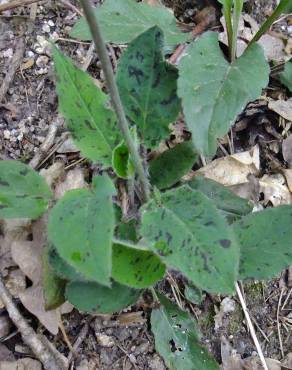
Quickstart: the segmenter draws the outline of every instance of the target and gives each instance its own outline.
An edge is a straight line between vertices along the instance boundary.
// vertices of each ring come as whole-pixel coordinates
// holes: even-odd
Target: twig
[[[263,366],[264,370],[269,370],[265,359],[259,342],[252,322],[247,308],[246,304],[239,286],[237,282],[235,285],[237,294],[239,298],[242,307],[247,323],[250,333],[255,345],[260,359]]]
[[[14,324],[18,329],[22,336],[24,343],[29,346],[34,354],[41,362],[46,370],[64,370],[65,368],[60,366],[57,361],[49,349],[46,347],[44,345],[33,329],[28,325],[27,321],[23,318],[18,309],[13,302],[11,294],[9,293],[2,280],[0,275],[0,298],[5,306],[10,318]]]
[[[279,318],[280,310],[283,296],[285,289],[282,289],[280,295],[277,308],[277,327],[279,342],[282,358],[284,358],[283,341],[282,343],[281,328]]]
[[[41,0],[14,0],[7,3],[1,4],[0,7],[0,12],[1,12],[14,9],[18,7],[32,4]]]
[[[85,324],[79,333],[77,338],[73,345],[72,352],[71,350],[68,356],[68,363],[70,363],[72,359],[76,354],[78,349],[86,337],[88,333],[89,329],[89,327],[88,323],[85,323]]]
[[[68,1],[66,0],[60,0],[60,2],[68,8],[77,13],[78,15],[83,16],[83,13],[75,6]]]
[[[2,102],[5,97],[6,94],[17,70],[21,63],[25,49],[25,45],[24,38],[20,37],[15,47],[15,51],[13,56],[7,72],[0,88],[0,103]]]
[[[150,196],[150,187],[149,182],[143,167],[142,161],[137,148],[132,138],[126,117],[114,75],[113,70],[101,32],[99,25],[92,8],[88,0],[80,0],[87,22],[91,31],[93,41],[94,41],[97,53],[99,57],[111,99],[112,104],[117,116],[118,124],[130,153],[134,166],[142,187],[144,201],[148,200]]]

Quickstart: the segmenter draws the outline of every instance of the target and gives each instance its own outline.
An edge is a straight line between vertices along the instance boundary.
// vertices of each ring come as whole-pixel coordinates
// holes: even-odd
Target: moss
[[[199,326],[202,332],[203,333],[207,335],[213,330],[214,326],[214,319],[215,313],[214,308],[211,304],[207,309],[202,312],[198,319],[199,323]]]
[[[248,302],[254,304],[255,302],[259,302],[263,300],[263,282],[253,282],[245,284],[244,289],[246,298]]]
[[[235,308],[234,312],[232,314],[229,319],[228,333],[231,335],[233,335],[238,334],[238,333],[242,327],[243,324],[242,323],[244,319],[244,314],[242,310],[240,305],[236,305]]]

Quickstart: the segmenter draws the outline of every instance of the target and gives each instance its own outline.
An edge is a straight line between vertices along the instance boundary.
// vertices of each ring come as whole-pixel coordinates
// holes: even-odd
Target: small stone
[[[50,56],[50,45],[49,43],[44,36],[39,35],[35,38],[37,38],[37,42],[34,46],[35,51],[39,54],[49,54]]]
[[[43,68],[48,64],[49,60],[49,58],[47,56],[43,55],[41,56],[39,56],[36,61],[36,65],[41,68]]]
[[[12,58],[13,54],[13,49],[11,48],[8,49],[3,52],[3,57],[6,58]]]
[[[54,27],[55,25],[55,23],[51,20],[50,20],[47,22],[50,27]]]
[[[5,130],[3,131],[4,139],[5,139],[9,140],[10,138],[10,131],[9,130]]]
[[[33,51],[29,50],[26,52],[26,57],[29,58],[33,58],[35,54]]]
[[[49,25],[48,24],[44,24],[42,27],[42,31],[46,33],[50,33],[51,30]]]
[[[95,334],[97,341],[97,342],[100,346],[110,348],[108,347],[113,347],[115,344],[115,342],[113,338],[107,335],[100,333],[95,333]]]

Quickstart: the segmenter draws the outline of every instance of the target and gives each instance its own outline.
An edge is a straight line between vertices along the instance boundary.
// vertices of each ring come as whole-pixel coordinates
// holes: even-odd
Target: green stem
[[[288,6],[292,7],[291,6],[291,0],[281,0],[281,1],[275,10],[269,18],[265,21],[256,34],[250,42],[248,46],[249,47],[256,42],[262,37],[262,35],[266,33],[272,25],[281,15],[281,14],[285,12],[285,10],[288,10]]]
[[[84,13],[86,19],[90,29],[97,53],[99,57],[104,74],[107,86],[111,99],[112,105],[116,113],[119,127],[132,158],[135,169],[141,183],[143,194],[143,201],[148,201],[150,197],[150,185],[146,174],[137,148],[132,138],[126,117],[119,93],[110,59],[107,52],[106,45],[104,40],[97,20],[94,14],[94,12],[88,0],[80,0]]]
[[[154,288],[152,287],[150,287],[150,290],[155,301],[159,302],[159,299],[157,294]]]
[[[233,34],[232,19],[231,15],[232,11],[232,8],[231,1],[229,0],[230,1],[226,1],[223,6],[223,12],[226,24],[227,35],[228,39],[228,45],[229,51],[230,61],[232,61],[232,57],[233,51],[232,53],[233,41]]]
[[[240,18],[243,6],[243,0],[234,0],[234,4],[233,23],[233,34],[232,39],[231,58],[231,62],[235,61],[236,57],[237,48],[237,44],[238,30]]]

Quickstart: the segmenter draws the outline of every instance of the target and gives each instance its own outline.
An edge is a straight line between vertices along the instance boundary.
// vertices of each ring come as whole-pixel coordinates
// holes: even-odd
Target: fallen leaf
[[[48,185],[52,188],[53,186],[60,177],[64,175],[64,163],[59,161],[57,162],[56,162],[47,169],[43,169],[40,171],[40,175],[44,177]]]
[[[266,56],[267,60],[272,61],[281,62],[285,61],[289,59],[284,50],[285,49],[285,45],[283,40],[277,37],[269,35],[270,34],[264,34],[258,42],[263,48],[265,56]]]
[[[251,150],[220,158],[213,161],[204,167],[195,172],[190,176],[188,174],[188,179],[195,176],[199,174],[218,182],[226,186],[238,185],[239,184],[248,183],[248,175],[257,175],[259,171],[260,167],[259,147],[255,145]]]
[[[292,134],[285,139],[283,140],[282,147],[282,151],[284,160],[288,163],[289,167],[292,168]]]
[[[84,179],[84,173],[82,169],[77,167],[72,170],[67,172],[65,178],[56,185],[55,192],[55,199],[59,199],[64,196],[65,193],[69,190],[77,189],[86,187],[86,183]]]
[[[276,207],[280,205],[288,204],[292,204],[292,196],[287,186],[285,177],[281,174],[277,174],[273,175],[264,175],[260,180],[259,178],[260,191],[264,196],[263,204],[266,205],[270,202],[274,206]]]
[[[289,190],[292,194],[292,169],[285,169],[284,168],[283,173],[286,179],[287,185],[289,189]]]
[[[15,358],[13,354],[4,344],[0,344],[0,365],[1,367],[1,362],[6,361],[11,361],[15,360]]]
[[[289,121],[292,121],[292,98],[291,98],[287,100],[271,100],[268,104],[269,109],[270,109],[275,112],[279,115],[285,119]]]

